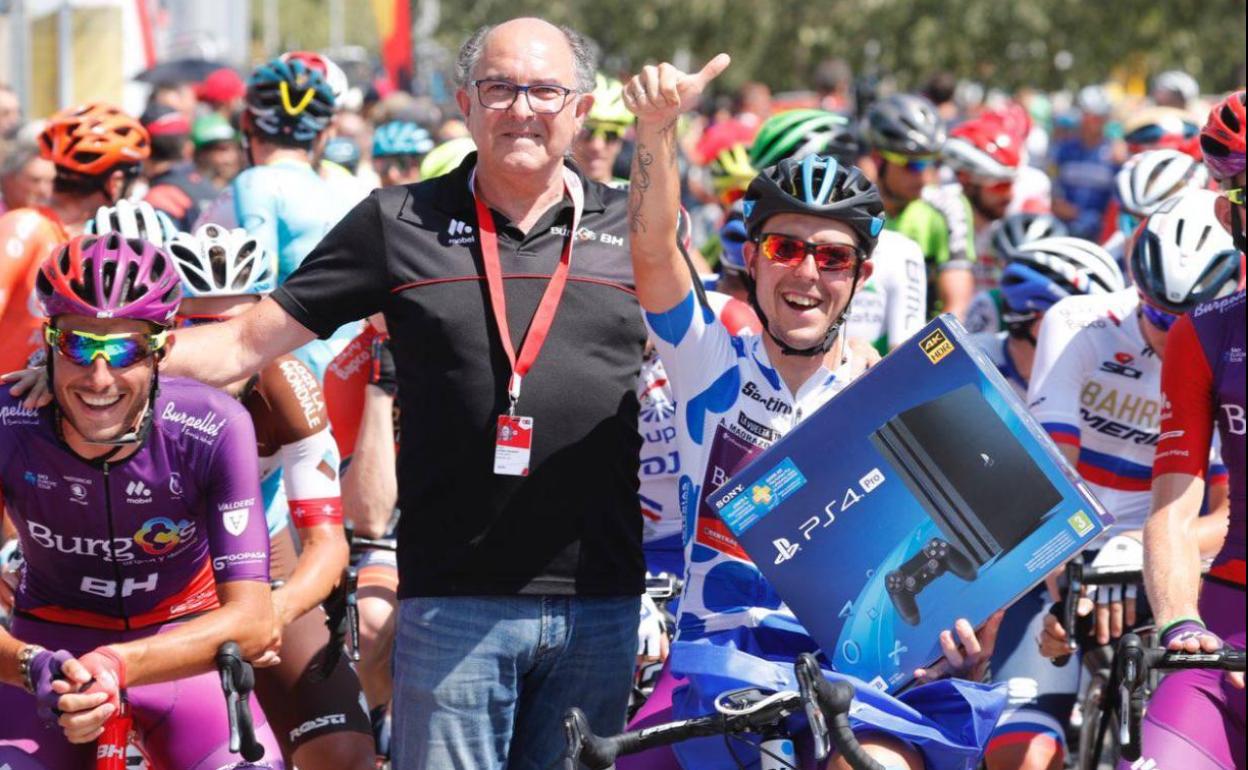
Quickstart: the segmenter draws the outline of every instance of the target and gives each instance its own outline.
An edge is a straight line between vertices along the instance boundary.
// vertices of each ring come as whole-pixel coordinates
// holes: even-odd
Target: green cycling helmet
[[[767,168],[786,158],[798,160],[812,154],[835,157],[843,163],[852,163],[859,154],[859,140],[849,120],[840,114],[818,109],[795,109],[776,114],[762,124],[750,149],[750,160],[755,168]]]

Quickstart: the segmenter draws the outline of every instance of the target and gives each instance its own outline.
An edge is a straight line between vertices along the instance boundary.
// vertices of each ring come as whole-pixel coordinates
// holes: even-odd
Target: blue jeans
[[[637,646],[640,597],[515,596],[511,597],[420,597],[401,600],[394,650],[394,681],[392,757],[394,770],[546,770],[556,765],[564,750],[562,719],[568,707],[582,708],[596,734],[613,734],[623,728]]]

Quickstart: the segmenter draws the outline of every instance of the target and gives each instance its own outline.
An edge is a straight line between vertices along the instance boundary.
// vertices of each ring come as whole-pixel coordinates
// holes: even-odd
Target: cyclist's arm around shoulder
[[[284,355],[262,372],[261,385],[267,392],[264,400],[271,412],[263,417],[274,421],[272,435],[276,436],[292,521],[298,532],[302,549],[293,573],[274,595],[274,605],[283,626],[301,616],[328,596],[348,561],[348,548],[342,526],[342,507],[337,446],[331,433],[321,388],[314,375],[300,360]]]
[[[316,335],[298,321],[269,296],[244,313],[223,323],[201,325],[176,331],[168,354],[162,363],[162,374],[190,377],[220,388],[259,371],[263,366],[278,356],[315,339]]]

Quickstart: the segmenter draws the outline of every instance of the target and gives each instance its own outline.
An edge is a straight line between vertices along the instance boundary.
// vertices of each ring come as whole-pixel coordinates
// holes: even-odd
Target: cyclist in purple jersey
[[[1245,585],[1246,451],[1245,292],[1198,306],[1175,325],[1162,374],[1163,410],[1160,436],[1153,469],[1152,510],[1145,531],[1145,579],[1164,645],[1172,649],[1213,651],[1223,646],[1245,648]],[[1243,673],[1194,670],[1175,673],[1162,682],[1149,705],[1141,736],[1142,758],[1156,767],[1235,768],[1248,764],[1245,731],[1246,704]],[[1238,91],[1214,106],[1200,137],[1206,165],[1224,191],[1215,208],[1242,253],[1246,242],[1244,192],[1246,177],[1245,128],[1245,91]],[[1198,452],[1208,451],[1215,423],[1222,440],[1222,452],[1230,472],[1230,522],[1226,540],[1202,585],[1200,559],[1191,536],[1205,488]]]
[[[276,659],[268,581],[268,544],[254,456],[255,434],[243,408],[223,393],[187,380],[158,380],[157,369],[180,296],[177,276],[166,254],[151,243],[111,236],[81,236],[57,251],[42,267],[36,286],[49,321],[45,329],[53,403],[31,410],[6,393],[0,397],[0,504],[16,528],[25,559],[11,632],[0,631],[0,682],[0,747],[0,766],[18,770],[91,768],[95,761],[94,741],[125,700],[153,761],[161,767],[218,768],[233,760],[227,749],[225,717],[211,663],[218,645],[233,638],[258,665]],[[280,757],[268,728],[259,730],[270,757]],[[282,768],[280,759],[260,767]]]

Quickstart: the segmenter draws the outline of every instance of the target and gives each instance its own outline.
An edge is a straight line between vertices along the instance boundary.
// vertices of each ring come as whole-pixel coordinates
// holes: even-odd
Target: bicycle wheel
[[[1112,723],[1102,727],[1104,720],[1114,720],[1114,711],[1106,709],[1108,678],[1103,672],[1095,672],[1082,701],[1083,722],[1079,730],[1077,753],[1074,765],[1078,770],[1096,770],[1104,766],[1107,759],[1115,761],[1118,754],[1116,740]],[[1109,767],[1113,767],[1112,761]]]

